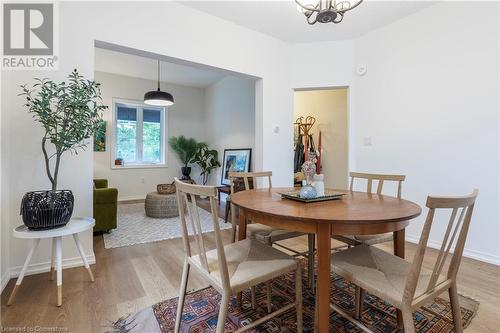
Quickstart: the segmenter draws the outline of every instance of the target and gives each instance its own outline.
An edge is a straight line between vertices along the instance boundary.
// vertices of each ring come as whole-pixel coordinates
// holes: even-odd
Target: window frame
[[[116,169],[167,168],[167,139],[168,138],[167,131],[168,124],[167,123],[167,107],[162,107],[147,105],[142,101],[119,98],[112,98],[112,105],[113,109],[112,116],[111,136],[110,163],[111,169]],[[128,162],[121,166],[115,165],[115,162],[117,150],[117,137],[118,133],[117,128],[118,117],[117,114],[119,106],[133,108],[137,110],[136,121],[137,125],[136,140],[136,162]],[[160,122],[161,132],[160,145],[161,159],[160,163],[150,163],[142,161],[143,145],[143,109],[160,110]]]

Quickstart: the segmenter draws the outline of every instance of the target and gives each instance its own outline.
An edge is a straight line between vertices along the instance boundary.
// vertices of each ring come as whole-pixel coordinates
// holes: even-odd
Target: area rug
[[[217,318],[221,296],[214,288],[209,287],[190,293],[186,298],[182,319],[181,332],[205,333],[214,332],[217,325]],[[177,302],[177,297],[156,304],[135,314],[121,318],[113,324],[113,331],[118,332],[160,332],[165,333],[174,331]],[[453,332],[453,326],[451,308],[447,300],[438,297],[433,303],[421,308],[413,314],[416,332],[423,333],[446,333]],[[364,310],[362,314],[361,323],[374,333],[403,333],[403,329],[398,329],[396,324],[396,309],[379,298],[367,293],[364,299]],[[240,306],[234,296],[231,302],[224,332],[232,332],[245,325],[260,318],[266,314],[266,293],[265,286],[258,286],[256,294],[257,306],[255,310],[250,306],[250,291],[243,292],[243,301]],[[331,280],[331,301],[347,313],[351,313],[354,309],[354,285],[346,282],[343,278],[332,273]],[[272,296],[273,310],[290,303],[295,300],[294,283],[294,273],[290,273],[280,278],[274,279],[272,283]],[[285,332],[296,332],[296,319],[294,311],[290,311],[249,331],[270,333]],[[308,288],[303,287],[303,309],[304,332],[314,332],[314,312],[315,296]],[[350,333],[359,333],[364,331],[346,318],[332,310],[330,317],[331,332]],[[468,326],[476,314],[479,306],[478,302],[468,297],[460,296],[460,301],[464,328]],[[307,285],[307,280],[304,276],[303,286]]]
[[[182,237],[181,223],[179,217],[167,218],[150,218],[145,215],[144,203],[135,203],[131,204],[118,204],[118,217],[117,228],[108,234],[104,234],[104,244],[106,249],[121,247],[137,244],[153,242],[162,240]],[[199,209],[201,226],[204,233],[213,231],[212,214],[201,208]],[[221,229],[226,229],[231,228],[231,223],[224,223],[223,219],[219,218],[219,224]],[[188,221],[188,233],[192,234],[189,219]]]

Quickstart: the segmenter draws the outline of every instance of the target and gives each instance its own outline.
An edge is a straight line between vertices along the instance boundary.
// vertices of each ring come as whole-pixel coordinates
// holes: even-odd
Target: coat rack
[[[305,117],[305,119],[302,115],[301,117],[297,118],[294,124],[295,126],[296,124],[299,128],[299,133],[303,135],[305,138],[305,160],[306,162],[309,158],[309,138],[310,132],[312,128],[316,121],[315,117],[309,116]]]

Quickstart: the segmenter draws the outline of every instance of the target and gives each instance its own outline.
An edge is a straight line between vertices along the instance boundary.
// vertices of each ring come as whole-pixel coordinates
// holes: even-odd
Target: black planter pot
[[[181,167],[181,169],[182,175],[181,180],[191,180],[190,176],[191,168],[192,167]]]
[[[22,215],[23,223],[30,229],[39,230],[56,228],[66,225],[69,221],[73,212],[74,202],[74,196],[70,190],[61,190],[54,193],[51,191],[35,191],[26,193],[23,198],[21,204],[21,209],[20,214]]]

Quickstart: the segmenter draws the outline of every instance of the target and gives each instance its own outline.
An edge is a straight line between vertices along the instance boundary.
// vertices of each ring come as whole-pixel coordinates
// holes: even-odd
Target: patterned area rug
[[[150,218],[145,215],[144,203],[136,203],[132,204],[118,204],[118,219],[117,228],[110,233],[103,235],[105,248],[107,249],[133,245],[137,244],[153,242],[162,240],[182,237],[181,224],[179,217],[167,218]],[[200,208],[200,220],[203,232],[209,232],[213,231],[212,214]],[[227,229],[231,228],[231,223],[224,223],[223,219],[219,218],[219,224],[221,229]],[[192,234],[189,219],[188,222],[188,228],[189,234]]]
[[[221,298],[220,294],[213,288],[210,287],[188,294],[184,307],[181,332],[214,332],[217,324],[218,309]],[[173,298],[156,304],[135,314],[121,318],[113,324],[114,332],[173,332],[176,312],[177,298]],[[438,298],[433,303],[421,308],[413,314],[416,332],[423,333],[446,333],[453,332],[453,325],[450,304],[446,299]],[[396,309],[377,297],[366,294],[364,301],[364,309],[361,321],[367,328],[377,333],[404,333],[396,325]],[[233,332],[240,327],[261,317],[266,314],[266,295],[265,286],[257,286],[256,298],[257,306],[255,310],[250,306],[250,291],[244,292],[242,306],[238,305],[236,298],[232,299],[227,320],[225,326],[225,332]],[[354,309],[354,285],[348,283],[342,278],[332,274],[332,284],[331,301],[345,311],[350,314]],[[294,301],[294,272],[280,278],[273,280],[273,292],[272,296],[273,310]],[[294,311],[289,311],[279,317],[267,322],[248,332],[263,332],[267,333],[286,332],[296,332],[296,319]],[[307,280],[304,276],[303,291],[304,313],[304,332],[313,332],[315,299],[313,293],[307,287]],[[359,333],[363,330],[333,310],[330,317],[331,332],[352,333]],[[460,300],[464,328],[468,326],[477,312],[479,305],[477,301],[461,296]]]

